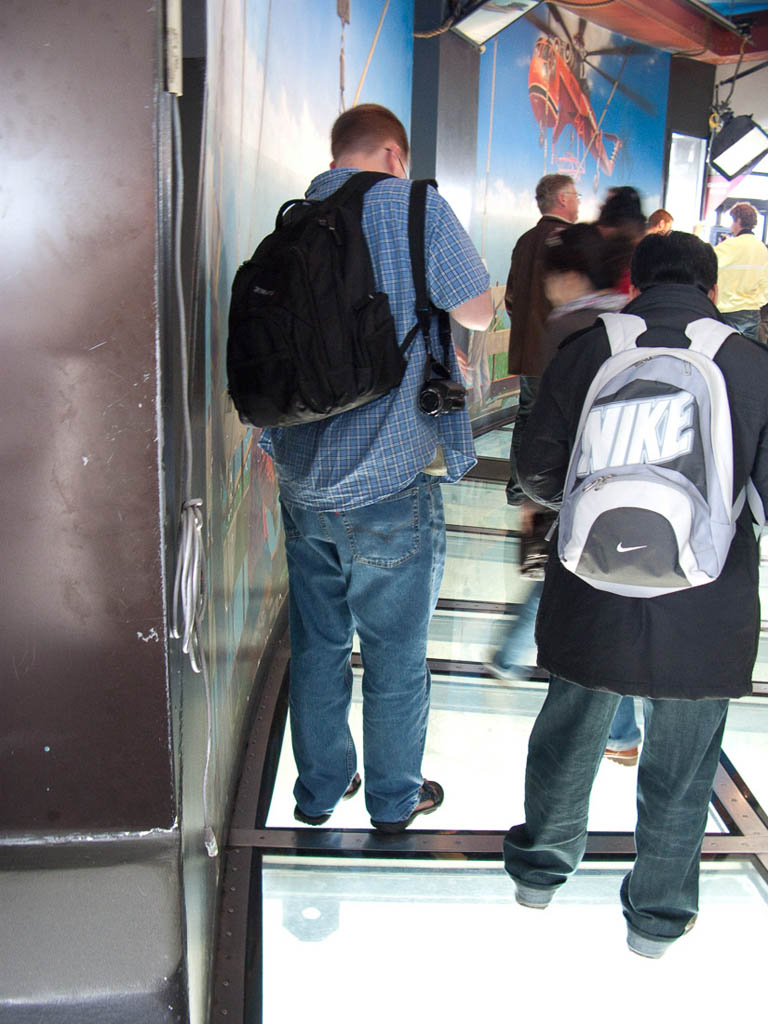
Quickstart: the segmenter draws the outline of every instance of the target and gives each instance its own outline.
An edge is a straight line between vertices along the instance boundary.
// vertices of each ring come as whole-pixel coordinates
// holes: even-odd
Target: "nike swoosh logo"
[[[625,547],[620,541],[616,548],[617,552],[624,553],[644,549],[649,545],[644,545]]]

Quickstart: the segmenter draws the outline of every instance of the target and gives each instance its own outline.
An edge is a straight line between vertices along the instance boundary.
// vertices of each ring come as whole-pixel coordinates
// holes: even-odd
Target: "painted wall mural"
[[[515,23],[488,43],[481,60],[478,131],[478,186],[473,228],[473,238],[487,260],[493,282],[505,283],[512,248],[521,234],[536,223],[540,215],[534,200],[535,183],[546,173],[572,174],[582,195],[580,220],[593,220],[610,186],[631,184],[640,192],[647,215],[661,205],[669,65],[669,55],[640,45],[548,4]]]
[[[379,102],[391,108],[409,128],[411,96],[413,12],[411,0],[213,0],[208,5],[207,91],[202,201],[203,235],[199,321],[204,324],[205,370],[205,446],[207,529],[210,581],[207,625],[212,679],[216,776],[214,793],[219,810],[223,808],[254,669],[287,588],[275,475],[271,461],[258,448],[258,431],[242,427],[226,394],[225,357],[230,286],[237,267],[272,228],[277,210],[284,200],[303,194],[311,179],[330,165],[329,132],[337,113],[357,102]]]

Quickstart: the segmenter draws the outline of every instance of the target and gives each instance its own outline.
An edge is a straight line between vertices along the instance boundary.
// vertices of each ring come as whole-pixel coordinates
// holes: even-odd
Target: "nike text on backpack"
[[[712,582],[722,571],[745,498],[744,491],[733,501],[733,450],[730,411],[725,380],[713,358],[733,328],[707,317],[693,322],[685,329],[690,347],[636,347],[636,339],[647,330],[644,319],[631,314],[602,314],[612,353],[596,374],[585,399],[568,468],[559,523],[558,556],[565,567],[593,587],[627,597],[653,597]]]
[[[379,398],[401,382],[407,364],[405,354],[417,330],[416,326],[399,345],[387,294],[375,291],[372,265],[362,226],[363,193],[391,175],[365,171],[352,175],[335,193],[321,201],[295,199],[284,204],[277,214],[275,230],[261,242],[252,257],[241,266],[234,277],[229,314],[227,369],[229,392],[242,422],[255,426],[287,426],[328,418]],[[419,193],[420,238],[424,237],[425,186]]]

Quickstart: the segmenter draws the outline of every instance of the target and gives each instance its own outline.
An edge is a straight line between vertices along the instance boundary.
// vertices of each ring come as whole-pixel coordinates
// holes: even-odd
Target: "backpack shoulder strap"
[[[362,197],[372,186],[381,181],[395,176],[383,172],[361,171],[350,176],[336,191],[321,199],[295,198],[283,203],[276,216],[275,231],[292,223],[292,216],[300,216],[312,210],[320,212],[349,204],[361,214],[362,208]]]
[[[410,190],[408,226],[409,248],[413,281],[416,297],[415,309],[417,324],[406,336],[402,350],[405,351],[420,327],[428,352],[430,347],[430,332],[432,309],[427,290],[426,273],[425,230],[427,186],[431,185],[436,188],[438,183],[431,179],[417,179],[412,181]],[[444,332],[441,328],[441,337]]]
[[[685,329],[685,334],[690,340],[690,350],[699,352],[713,359],[719,350],[725,339],[735,332],[733,327],[709,317],[690,322]]]
[[[425,178],[412,181],[410,192],[408,229],[411,266],[416,298],[415,310],[421,331],[428,337],[430,326],[430,304],[427,291],[426,276],[425,239],[426,193],[428,182]]]
[[[327,201],[331,201],[336,205],[342,204],[359,195],[361,196],[374,185],[383,180],[395,177],[385,172],[369,171],[359,171],[349,177],[340,188],[327,197]]]
[[[636,339],[647,330],[647,325],[643,318],[633,314],[615,313],[602,313],[598,319],[603,320],[611,349],[611,354],[615,355],[620,352],[636,347]]]

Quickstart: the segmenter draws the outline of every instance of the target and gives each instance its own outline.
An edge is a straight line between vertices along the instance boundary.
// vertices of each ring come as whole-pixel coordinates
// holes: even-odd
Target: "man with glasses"
[[[535,199],[542,216],[536,225],[520,237],[513,250],[505,297],[506,308],[510,319],[509,352],[509,373],[520,375],[520,390],[518,410],[513,432],[510,452],[511,474],[507,489],[507,502],[512,505],[522,505],[524,495],[517,478],[517,456],[524,427],[536,398],[539,380],[547,360],[541,345],[545,321],[553,307],[544,293],[542,255],[547,239],[553,234],[578,219],[580,196],[570,175],[550,174],[540,179],[536,187]]]
[[[299,775],[294,788],[296,819],[308,825],[324,825],[339,800],[353,795],[361,785],[354,742],[348,724],[352,690],[351,654],[354,632],[359,636],[363,670],[364,791],[373,826],[386,833],[402,832],[417,815],[435,810],[444,800],[440,784],[423,778],[421,766],[429,709],[430,675],[426,660],[427,632],[442,578],[446,543],[440,481],[457,482],[475,463],[470,421],[464,408],[433,416],[421,411],[416,401],[425,377],[425,345],[413,343],[408,353],[408,366],[401,385],[375,401],[326,420],[263,431],[260,443],[275,462],[279,484],[290,585],[291,671],[290,686],[291,736]],[[376,183],[364,196],[362,226],[369,247],[377,291],[386,292],[401,343],[416,321],[408,232],[410,182],[406,180],[409,146],[404,126],[388,109],[367,103],[342,113],[331,132],[332,169],[314,178],[306,197],[322,200],[340,188],[355,171],[381,171],[393,176]],[[427,189],[425,218],[426,282],[429,299],[470,330],[485,330],[493,314],[487,270],[447,202],[431,187]],[[433,317],[432,347],[435,358],[444,359]],[[454,351],[449,351],[452,379],[461,380]]]

